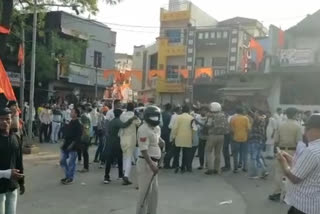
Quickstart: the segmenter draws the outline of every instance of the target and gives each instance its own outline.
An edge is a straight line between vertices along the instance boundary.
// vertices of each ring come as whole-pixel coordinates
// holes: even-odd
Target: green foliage
[[[36,77],[37,81],[44,82],[46,82],[55,79],[56,75],[56,71],[55,60],[53,57],[51,57],[48,51],[48,48],[43,45],[38,45],[37,49],[36,60]]]
[[[82,64],[84,63],[84,55],[87,47],[87,43],[83,40],[70,38],[71,39],[63,38],[62,38],[58,35],[54,33],[51,38],[51,46],[52,50],[55,55],[63,54],[66,57],[67,61]]]

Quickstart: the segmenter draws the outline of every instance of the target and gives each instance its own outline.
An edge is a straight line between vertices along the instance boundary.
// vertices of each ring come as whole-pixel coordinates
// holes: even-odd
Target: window
[[[222,35],[221,36],[222,33],[221,32],[217,32],[217,39],[220,39]]]
[[[192,57],[188,57],[187,60],[187,62],[192,62]]]
[[[215,59],[213,58],[212,57],[211,66],[213,67],[215,63]]]
[[[94,67],[101,68],[102,66],[102,53],[97,51],[94,51]]]
[[[189,45],[193,45],[193,40],[189,40],[188,43]]]
[[[228,32],[226,31],[224,32],[223,33],[223,38],[228,38]]]
[[[209,39],[209,32],[206,32],[204,37],[206,38],[204,39]]]
[[[198,39],[203,39],[203,33],[199,33],[198,35]]]
[[[177,29],[173,29],[175,30],[167,30],[166,32],[167,38],[168,36],[169,43],[180,43],[181,41],[181,30]]]
[[[230,71],[235,71],[235,66],[230,66]]]
[[[232,53],[235,53],[237,49],[236,47],[232,47],[231,50]]]
[[[193,36],[194,35],[194,31],[190,31],[189,34],[189,36]]]
[[[230,56],[230,60],[231,62],[235,62],[236,61],[236,57],[235,56],[232,56],[231,58]]]
[[[203,67],[204,65],[204,58],[203,57],[199,57],[197,58],[196,59],[196,64],[195,62],[196,67]]]
[[[211,32],[210,35],[211,39],[215,39],[216,35],[216,33],[215,32]]]
[[[239,32],[237,30],[233,30],[232,33],[233,34],[237,34]]]
[[[232,44],[234,44],[238,42],[237,38],[232,38],[232,42],[231,40]]]
[[[187,66],[187,68],[190,72],[192,70],[192,66]]]
[[[179,68],[178,66],[174,65],[168,65],[167,68],[167,79],[170,80],[174,80],[178,79],[179,75],[178,76],[179,72],[177,72]]]
[[[193,49],[192,48],[188,48],[188,52],[189,54],[193,53]]]

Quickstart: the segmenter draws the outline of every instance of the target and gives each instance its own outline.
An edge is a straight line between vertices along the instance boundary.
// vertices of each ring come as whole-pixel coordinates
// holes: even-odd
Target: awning
[[[229,88],[222,88],[218,90],[221,93],[225,96],[252,96],[258,93],[264,92],[265,88],[250,88],[234,87],[236,88],[231,87]]]

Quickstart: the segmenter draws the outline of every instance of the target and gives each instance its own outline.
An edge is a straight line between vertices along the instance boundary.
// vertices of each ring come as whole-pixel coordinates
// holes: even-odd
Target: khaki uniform
[[[156,174],[151,185],[148,193],[147,194],[148,187],[153,176],[153,172],[144,158],[139,158],[137,165],[137,174],[138,180],[139,194],[136,214],[157,214],[158,194],[158,177]],[[138,132],[138,142],[140,151],[144,151],[146,150],[151,158],[159,160],[161,157],[161,150],[159,146],[159,139],[161,134],[160,127],[155,127],[153,128],[145,123],[139,127]],[[143,205],[143,203],[146,193],[147,197]],[[142,156],[140,153],[140,157]]]
[[[208,128],[208,138],[206,143],[205,152],[206,159],[209,172],[210,171],[215,170],[218,172],[220,172],[220,170],[221,154],[224,142],[224,135],[228,133],[229,131],[229,125],[227,119],[227,118],[223,112],[218,112],[220,113],[214,113],[210,116],[209,117],[207,124]]]
[[[280,147],[282,150],[292,155],[295,153],[295,148],[296,148],[299,141],[302,141],[302,132],[301,127],[298,123],[298,122],[294,120],[288,119],[287,121],[282,123],[276,133],[275,140],[276,146]],[[284,192],[284,187],[283,182],[284,174],[280,164],[277,158],[274,162],[274,194],[280,194]]]

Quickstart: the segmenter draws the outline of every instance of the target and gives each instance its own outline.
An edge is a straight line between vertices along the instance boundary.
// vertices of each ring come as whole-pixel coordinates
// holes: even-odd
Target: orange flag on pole
[[[9,101],[10,100],[17,100],[15,95],[11,84],[7,74],[5,70],[1,60],[0,61],[0,93],[3,93]]]
[[[18,57],[18,66],[21,66],[24,60],[24,51],[21,44],[20,44],[19,48]]]
[[[1,26],[0,24],[0,34],[10,34],[10,29],[9,29],[4,26]]]

